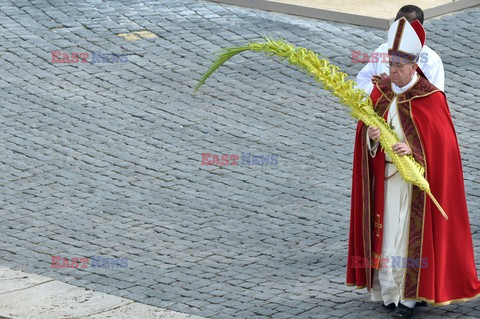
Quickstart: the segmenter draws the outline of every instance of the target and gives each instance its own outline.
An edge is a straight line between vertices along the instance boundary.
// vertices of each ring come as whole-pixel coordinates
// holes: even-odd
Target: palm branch
[[[369,126],[379,127],[380,131],[380,143],[382,147],[392,160],[404,180],[418,187],[427,193],[444,217],[448,220],[448,217],[431,192],[430,186],[424,175],[424,168],[411,155],[399,156],[392,149],[392,145],[399,143],[399,138],[385,120],[374,111],[371,99],[363,90],[356,88],[356,82],[347,79],[348,75],[340,71],[339,67],[332,64],[326,59],[320,59],[316,53],[305,48],[297,47],[283,40],[277,40],[265,39],[265,42],[252,42],[245,46],[224,49],[224,51],[202,77],[196,86],[195,91],[199,89],[212,74],[225,62],[237,54],[246,51],[264,52],[268,55],[273,55],[283,59],[287,59],[289,63],[296,66],[310,75],[326,89],[330,91],[340,99],[340,103],[350,108],[352,116]]]

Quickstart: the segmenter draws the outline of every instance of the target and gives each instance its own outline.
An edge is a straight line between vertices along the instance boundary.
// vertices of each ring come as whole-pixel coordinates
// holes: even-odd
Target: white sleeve
[[[367,94],[371,94],[373,90],[374,86],[371,81],[372,75],[376,75],[381,73],[379,67],[378,68],[379,63],[372,63],[368,62],[362,69],[358,74],[356,79],[357,87],[364,90]],[[381,44],[374,52],[379,54],[384,53],[387,44]]]
[[[367,141],[367,145],[370,155],[372,158],[376,156],[377,148],[378,150],[379,142],[377,141],[372,143],[372,141],[369,136],[367,131],[367,138],[366,136]]]
[[[357,87],[364,90],[367,94],[371,94],[373,90],[373,84],[371,81],[372,75],[377,74],[376,71],[375,64],[373,63],[367,63],[358,74],[356,79],[357,85]]]

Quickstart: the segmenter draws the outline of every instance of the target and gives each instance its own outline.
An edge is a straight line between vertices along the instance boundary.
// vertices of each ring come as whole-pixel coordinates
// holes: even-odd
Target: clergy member
[[[388,43],[383,43],[374,51],[379,58],[377,63],[367,63],[362,70],[358,73],[356,81],[358,85],[358,87],[364,90],[369,94],[371,93],[374,87],[374,83],[379,79],[387,75],[389,71],[388,66],[384,58],[388,53]],[[444,70],[441,58],[431,48],[426,45],[424,45],[421,52],[419,54],[419,59],[417,62],[428,80],[441,91],[444,91]],[[395,19],[397,20],[404,16],[409,22],[416,20],[423,24],[424,18],[424,13],[419,7],[412,5],[406,5],[399,10]]]
[[[412,316],[416,302],[421,301],[436,305],[446,305],[456,302],[463,302],[480,296],[480,282],[477,275],[465,193],[461,159],[455,130],[444,93],[428,81],[416,62],[425,42],[425,31],[417,19],[410,24],[406,18],[399,18],[388,30],[389,76],[378,81],[370,95],[376,112],[383,117],[399,137],[400,142],[391,147],[400,156],[412,155],[423,167],[432,192],[450,219],[445,219],[426,193],[403,179],[391,159],[378,144],[380,132],[376,127],[367,127],[360,121],[358,125],[355,139],[347,275],[347,284],[359,287],[367,287],[373,301],[381,301],[386,306],[393,306],[393,318],[408,318]]]

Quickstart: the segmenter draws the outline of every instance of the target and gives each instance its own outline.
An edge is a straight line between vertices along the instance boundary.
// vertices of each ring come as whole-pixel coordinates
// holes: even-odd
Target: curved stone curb
[[[339,22],[378,28],[383,29],[388,29],[394,18],[380,18],[356,14],[317,8],[310,6],[301,1],[295,1],[295,3],[289,3],[279,2],[272,0],[212,0],[210,1],[264,10],[301,16]],[[424,10],[425,18],[426,19],[475,6],[480,5],[480,0],[460,0],[426,9]]]

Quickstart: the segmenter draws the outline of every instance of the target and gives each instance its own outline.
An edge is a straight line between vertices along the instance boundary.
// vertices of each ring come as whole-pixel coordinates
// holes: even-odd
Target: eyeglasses
[[[394,68],[398,70],[399,69],[403,68],[406,65],[411,63],[408,63],[402,64],[397,62],[395,63],[390,61],[386,64],[387,68]]]

